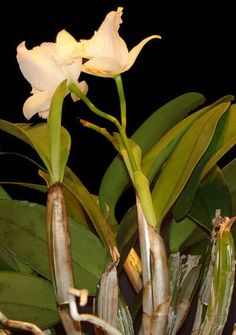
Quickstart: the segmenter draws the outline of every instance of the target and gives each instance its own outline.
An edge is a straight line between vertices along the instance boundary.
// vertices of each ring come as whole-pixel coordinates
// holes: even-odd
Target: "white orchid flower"
[[[56,43],[44,43],[29,50],[25,46],[25,42],[20,43],[17,48],[17,58],[21,72],[27,80],[32,86],[31,96],[25,101],[23,108],[23,112],[26,118],[29,119],[37,113],[43,118],[47,118],[48,116],[51,100],[54,92],[57,87],[63,80],[67,79],[71,81],[77,82],[81,72],[82,58],[77,54],[78,43],[69,33],[63,30],[57,34]],[[86,95],[88,88],[86,82],[78,83],[80,90]]]
[[[81,40],[79,43],[81,56],[89,60],[82,65],[82,71],[91,74],[102,77],[113,77],[116,75],[129,70],[134,63],[138,55],[145,44],[152,39],[157,38],[162,38],[158,35],[153,35],[146,38],[129,51],[125,42],[119,35],[118,31],[122,21],[121,17],[123,12],[123,7],[118,7],[117,11],[112,11],[108,13],[98,30],[90,40]]]

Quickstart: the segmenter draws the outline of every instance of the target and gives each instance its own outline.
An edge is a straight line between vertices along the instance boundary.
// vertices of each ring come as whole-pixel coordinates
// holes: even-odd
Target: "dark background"
[[[182,1],[131,1],[94,0],[94,1],[47,2],[26,2],[6,3],[1,15],[2,46],[1,50],[1,101],[0,118],[13,122],[27,122],[22,113],[22,106],[30,91],[30,86],[21,74],[15,57],[17,45],[26,40],[26,47],[31,48],[45,41],[54,41],[57,33],[64,28],[77,39],[92,37],[94,30],[98,29],[106,14],[111,10],[116,10],[118,6],[124,6],[123,21],[119,31],[130,49],[147,36],[154,34],[162,34],[162,40],[152,40],[144,47],[132,68],[122,75],[126,94],[128,119],[128,135],[132,134],[145,118],[166,102],[186,92],[197,91],[205,95],[208,104],[226,94],[236,94],[236,60],[234,48],[236,43],[235,12],[230,1],[216,2],[206,1],[202,3],[198,1],[190,1],[186,4]],[[101,120],[95,119],[82,103],[73,104],[68,96],[64,104],[63,123],[72,136],[72,148],[68,164],[79,176],[91,192],[97,193],[102,176],[115,154],[114,149],[104,138],[88,129],[83,128],[79,121],[80,117],[98,122],[102,126]],[[99,108],[118,116],[118,103],[115,86],[112,79],[97,78],[82,74],[80,80],[85,79],[90,87],[88,95]],[[28,182],[41,181],[37,175],[37,169],[30,163],[21,158],[9,155],[0,157],[1,180],[19,180]],[[39,161],[37,155],[26,146],[5,133],[0,132],[0,150],[5,151],[17,151]],[[30,190],[9,186],[5,187],[13,197],[44,202],[46,197]],[[231,334],[233,320],[231,320],[224,334]],[[30,121],[39,122],[36,117]]]
[[[181,94],[191,91],[198,91],[205,95],[208,104],[226,94],[235,94],[236,84],[236,64],[234,48],[236,39],[235,21],[234,12],[230,2],[225,1],[220,5],[210,1],[202,3],[198,1],[192,1],[188,3],[169,1],[131,1],[97,0],[95,1],[73,1],[61,4],[49,1],[40,3],[26,2],[7,3],[2,15],[7,21],[1,20],[2,42],[1,62],[2,66],[1,105],[0,117],[13,122],[27,122],[22,113],[22,106],[30,92],[30,86],[21,74],[15,57],[17,44],[26,40],[26,47],[31,48],[45,41],[55,41],[56,35],[61,29],[65,29],[77,39],[91,37],[109,11],[116,10],[118,6],[124,6],[123,23],[120,28],[120,34],[124,39],[130,49],[144,38],[153,34],[158,34],[162,35],[162,40],[151,40],[142,50],[132,68],[122,75],[126,92],[128,121],[128,133],[132,134],[144,120],[148,116],[163,104]],[[69,97],[65,100],[65,107],[63,113],[63,124],[69,131],[72,137],[72,149],[69,164],[92,191],[96,193],[102,176],[115,153],[112,147],[104,138],[88,129],[84,129],[79,122],[80,117],[95,121],[86,107],[81,102],[74,105]],[[85,79],[90,86],[89,96],[98,107],[118,116],[118,104],[116,90],[113,80],[94,77],[82,74],[80,80]],[[10,137],[4,138],[0,143],[5,151],[5,144],[9,145],[9,150],[15,150],[14,140]],[[14,166],[14,175],[20,172],[15,169],[15,164],[9,164]],[[30,121],[39,122],[36,118]],[[101,120],[96,121],[102,126]]]

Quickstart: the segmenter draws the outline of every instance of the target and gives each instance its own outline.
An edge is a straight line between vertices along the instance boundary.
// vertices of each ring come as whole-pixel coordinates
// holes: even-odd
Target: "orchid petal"
[[[116,75],[126,71],[132,66],[141,50],[148,41],[155,38],[162,38],[158,35],[153,35],[144,39],[129,52],[125,42],[119,35],[118,31],[122,21],[121,17],[123,12],[123,7],[118,7],[117,11],[112,11],[108,13],[98,30],[94,34],[92,38],[88,40],[81,40],[78,44],[79,53],[81,57],[88,59],[86,63],[82,65],[82,71],[94,75],[104,77],[113,77]]]
[[[55,57],[59,65],[60,64],[71,65],[78,57],[78,43],[71,34],[69,34],[65,29],[60,31],[57,35],[56,40],[56,55]]]
[[[77,81],[80,75],[81,71],[82,62],[82,58],[79,58],[75,60],[70,64],[66,65],[62,65],[62,70],[65,80],[65,78],[72,81]]]
[[[47,118],[49,110],[52,97],[54,92],[52,91],[44,91],[42,92],[36,93],[29,97],[25,102],[23,106],[23,113],[26,118],[29,119],[34,115],[38,113],[41,117],[46,118]]]
[[[66,79],[73,82],[77,81],[81,72],[82,59],[78,54],[78,43],[66,30],[62,30],[57,34],[56,43],[48,43],[46,42],[30,50],[25,47],[25,41],[18,45],[17,50],[17,58],[19,65],[21,71],[32,87],[32,96],[28,98],[23,107],[23,112],[26,118],[30,119],[34,115],[37,113],[43,118],[47,118],[53,93],[61,82]],[[87,92],[85,83],[82,87],[87,94]]]
[[[147,37],[134,47],[133,47],[129,53],[128,57],[128,61],[126,65],[124,70],[122,71],[127,71],[134,63],[137,57],[142,49],[146,43],[155,38],[161,39],[161,36],[157,35],[153,35],[148,37]]]
[[[125,65],[128,59],[128,50],[126,44],[122,38],[118,34],[119,27],[122,22],[121,17],[123,8],[119,7],[116,12],[112,11],[107,14],[99,29],[95,32],[93,37],[89,40],[81,40],[80,45],[83,57],[87,58],[108,57],[116,59],[123,66]]]
[[[88,90],[88,86],[86,82],[87,81],[83,81],[79,83],[76,81],[75,80],[74,84],[77,85],[81,92],[85,95],[87,94]],[[76,94],[71,93],[71,97],[74,102],[79,100],[81,99],[77,97],[79,96],[74,95]]]
[[[17,48],[17,58],[19,65],[20,69],[24,76],[31,85],[38,90],[43,91],[49,91],[55,88],[64,78],[63,72],[57,64],[53,61],[53,57],[55,49],[55,45],[52,43],[43,43],[40,47],[36,47],[29,51],[25,46],[25,42],[22,42]]]
[[[122,69],[121,64],[115,59],[108,57],[97,57],[99,58],[94,58],[88,61],[82,65],[82,71],[91,74],[102,77],[114,77],[115,75],[120,73]]]
[[[85,95],[88,93],[88,86],[86,82],[87,81],[81,81],[83,82],[79,82],[78,85],[79,88],[81,92]]]

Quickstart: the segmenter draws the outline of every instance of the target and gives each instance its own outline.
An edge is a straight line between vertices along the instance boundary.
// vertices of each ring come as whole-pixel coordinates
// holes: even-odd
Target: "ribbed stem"
[[[68,85],[68,89],[84,102],[92,112],[101,117],[108,120],[114,124],[117,128],[118,130],[122,127],[121,126],[118,120],[113,116],[104,112],[96,107],[87,96],[83,94],[76,84],[72,82],[69,82]]]
[[[70,247],[70,241],[68,228],[67,213],[64,198],[62,184],[56,183],[49,188],[47,202],[47,235],[48,239],[49,261],[52,278],[59,314],[66,332],[69,335],[77,335],[81,334],[81,328],[79,323],[74,321],[69,314],[68,299],[68,289],[75,286],[74,282],[72,266],[72,261]]]
[[[118,92],[120,102],[121,120],[121,125],[125,132],[126,128],[126,122],[127,124],[126,115],[126,103],[124,91],[123,87],[122,78],[120,74],[114,77],[116,84]]]

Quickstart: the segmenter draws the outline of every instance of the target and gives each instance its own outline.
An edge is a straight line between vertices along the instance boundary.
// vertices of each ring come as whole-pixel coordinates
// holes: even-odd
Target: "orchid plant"
[[[236,216],[235,182],[236,160],[235,156],[226,164],[219,164],[220,159],[236,144],[236,107],[230,94],[208,105],[203,95],[197,92],[188,92],[166,103],[149,116],[130,138],[127,134],[126,100],[121,74],[129,70],[148,41],[161,38],[158,34],[147,37],[129,51],[125,42],[119,34],[123,8],[109,12],[99,28],[90,39],[76,39],[65,30],[61,30],[53,43],[44,43],[29,50],[24,41],[17,46],[17,59],[21,72],[32,88],[30,97],[23,104],[23,114],[28,121],[37,114],[45,120],[36,124],[28,123],[13,123],[0,119],[0,129],[25,142],[38,153],[41,162],[35,162],[29,157],[23,157],[34,164],[42,180],[42,184],[22,183],[16,184],[46,193],[47,197],[45,204],[34,203],[12,199],[3,186],[12,182],[3,180],[0,190],[1,224],[0,249],[0,320],[3,331],[11,335],[17,330],[26,330],[36,334],[57,334],[78,335],[87,331],[84,322],[92,324],[89,332],[99,334],[114,334],[173,335],[179,333],[188,316],[193,299],[197,299],[191,335],[222,334],[228,317],[234,287],[235,267],[235,232],[233,224]],[[70,134],[62,124],[63,103],[69,94],[78,109],[85,103],[89,112],[97,115],[100,124],[81,119],[82,125],[105,137],[117,153],[100,182],[99,194],[95,195],[90,192],[68,165],[71,143]],[[120,104],[120,118],[97,107],[90,97],[88,83],[79,80],[83,74],[114,79]],[[120,200],[128,189],[134,193],[134,201],[120,222],[117,218],[116,212]],[[120,282],[120,273],[123,268],[136,293],[137,298],[131,305],[122,289]],[[82,306],[86,306],[91,296],[94,302],[88,313],[83,313]]]

